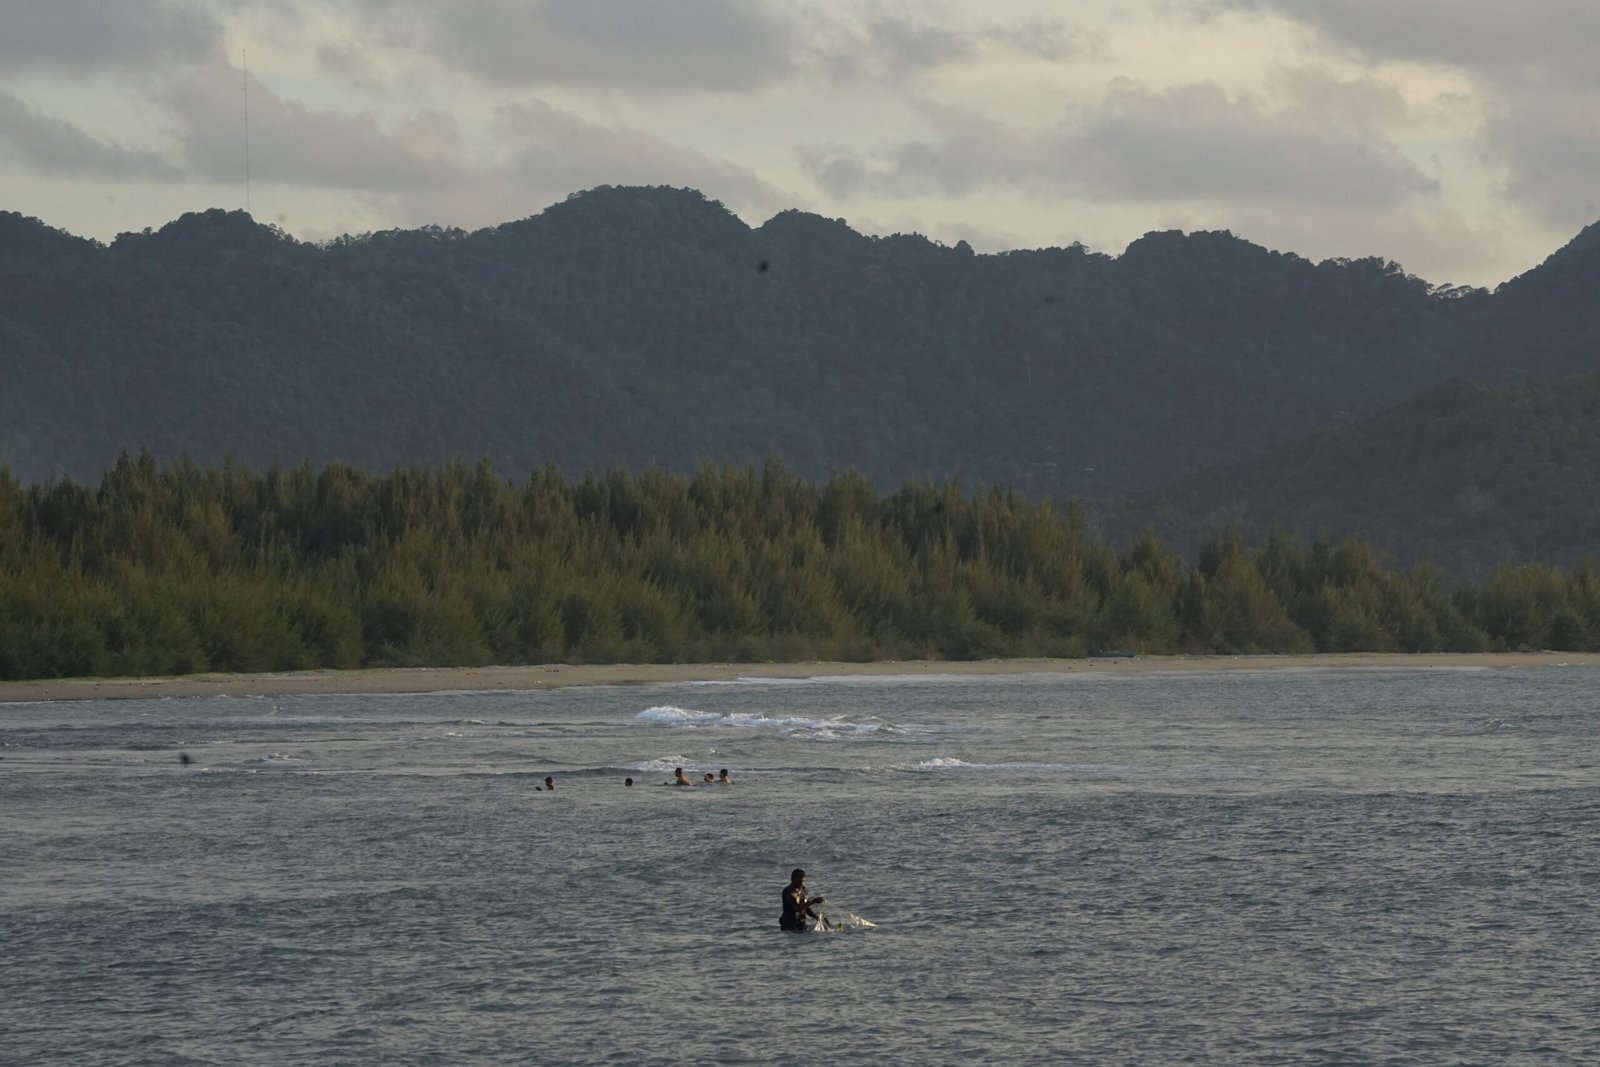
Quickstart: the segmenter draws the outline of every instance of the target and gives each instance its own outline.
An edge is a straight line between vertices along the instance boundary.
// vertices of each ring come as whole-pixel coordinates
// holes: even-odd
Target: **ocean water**
[[[1600,669],[1555,667],[1509,671],[1341,671],[769,681],[539,692],[94,702],[0,706],[0,1062],[11,1064],[553,1064],[584,1063],[1579,1064],[1600,1062]],[[797,865],[837,918],[854,912],[879,926],[829,935],[778,932],[779,892]],[[675,765],[696,776],[729,767],[734,786],[664,787]]]

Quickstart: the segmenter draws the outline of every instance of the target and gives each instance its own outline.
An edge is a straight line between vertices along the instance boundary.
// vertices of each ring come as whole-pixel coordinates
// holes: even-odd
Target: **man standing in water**
[[[808,928],[805,922],[806,916],[825,924],[825,920],[820,920],[812,907],[822,904],[826,898],[820,896],[813,898],[809,896],[804,885],[806,874],[802,869],[797,868],[792,871],[790,884],[782,891],[782,913],[780,919],[780,929],[789,932],[807,932]]]

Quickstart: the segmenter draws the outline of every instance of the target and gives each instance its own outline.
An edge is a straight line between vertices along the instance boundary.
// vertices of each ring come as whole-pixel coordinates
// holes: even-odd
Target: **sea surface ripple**
[[[1480,672],[1392,671],[846,680],[455,694],[92,702],[0,707],[0,1062],[30,1065],[672,1063],[1549,1064],[1600,1063],[1600,668],[1576,667]],[[778,892],[797,865],[834,910],[875,920],[877,929],[798,937],[777,931]],[[677,765],[695,777],[729,767],[734,786],[665,787]]]

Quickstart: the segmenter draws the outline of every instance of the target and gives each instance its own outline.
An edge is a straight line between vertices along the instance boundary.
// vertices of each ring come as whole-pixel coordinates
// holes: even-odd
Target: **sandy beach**
[[[504,666],[453,668],[406,668],[242,674],[207,674],[175,677],[67,679],[0,683],[0,703],[214,696],[522,690],[575,686],[614,686],[758,678],[814,678],[860,676],[992,676],[1038,673],[1079,674],[1118,674],[1160,671],[1251,671],[1353,669],[1512,669],[1600,663],[1600,653],[1531,653],[1250,655],[948,661],[572,665]]]

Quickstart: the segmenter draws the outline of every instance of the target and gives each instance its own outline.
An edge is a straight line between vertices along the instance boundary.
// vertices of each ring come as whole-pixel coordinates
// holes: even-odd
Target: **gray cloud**
[[[661,184],[696,187],[734,207],[762,213],[792,206],[793,200],[767,185],[751,170],[666,141],[644,132],[592,122],[572,113],[536,100],[500,109],[496,119],[503,142],[515,148],[504,170],[520,185],[542,189],[547,201],[575,190],[602,184]]]
[[[1600,93],[1570,93],[1512,94],[1503,101],[1503,107],[1488,119],[1479,136],[1484,149],[1508,164],[1504,193],[1513,202],[1532,206],[1552,225],[1572,231],[1600,219]]]
[[[493,0],[358,0],[366,33],[397,47],[419,51],[471,77],[502,87],[563,87],[608,90],[751,91],[815,73],[835,82],[902,81],[917,74],[994,55],[1021,55],[1056,61],[1106,52],[1103,40],[1056,19],[958,30],[928,18],[909,18],[873,4],[848,20],[807,10],[803,19],[769,0]]]
[[[1366,122],[1337,121],[1331,110],[1302,104],[1275,112],[1247,93],[1232,97],[1210,82],[1154,93],[1138,83],[1122,81],[1113,85],[1100,112],[1064,146],[1078,154],[1093,187],[1108,193],[1121,192],[1148,198],[1197,199],[1259,198],[1378,206],[1436,190],[1436,186]]]
[[[869,21],[862,43],[867,50],[890,57],[890,64],[897,67],[932,68],[956,62],[968,61],[978,53],[975,42],[964,34],[942,27],[901,19],[882,18]]]
[[[872,17],[860,27],[835,24],[816,27],[817,39],[811,48],[811,60],[831,81],[839,82],[882,81],[897,82],[917,73],[949,64],[970,61],[979,55],[977,41],[953,30],[895,17]]]
[[[1343,86],[1323,76],[1307,73],[1303,86],[1289,86],[1301,98],[1275,110],[1250,94],[1231,96],[1212,82],[1157,92],[1126,78],[1114,82],[1099,105],[1050,128],[1026,132],[961,110],[925,104],[922,111],[935,133],[933,139],[907,142],[882,157],[870,158],[844,148],[801,148],[801,165],[826,191],[842,199],[861,193],[968,196],[989,188],[1014,188],[1041,196],[1078,195],[1104,200],[1252,200],[1380,206],[1435,192],[1436,185],[1377,132],[1371,113],[1402,105],[1376,85]]]
[[[441,111],[425,110],[386,124],[371,114],[315,108],[277,94],[252,78],[248,86],[250,173],[255,183],[356,192],[412,224],[489,225],[536,210],[577,190],[601,184],[668,184],[696,187],[749,215],[765,217],[799,200],[769,186],[751,170],[637,130],[594,122],[535,99],[500,107],[494,114],[498,160],[468,164],[457,120]],[[216,61],[176,70],[149,83],[151,104],[168,118],[173,145],[169,159],[154,151],[124,148],[92,136],[71,123],[39,113],[22,100],[0,88],[0,156],[38,174],[233,183],[243,181],[245,165],[244,76],[240,68]],[[322,60],[338,64],[346,57],[326,54]],[[348,73],[362,75],[359,64]]]
[[[344,45],[324,43],[316,47],[317,68],[323,73],[350,86],[369,91],[382,91],[383,84],[370,57],[359,49]]]
[[[935,140],[906,142],[894,150],[885,161],[875,163],[853,151],[835,150],[824,171],[818,172],[808,150],[802,148],[802,163],[821,180],[826,173],[833,179],[822,184],[837,196],[849,196],[861,190],[899,195],[920,195],[932,192],[958,197],[970,195],[990,186],[1035,187],[1056,182],[1050,158],[1059,149],[1057,129],[1031,135],[965,110],[924,102],[919,108],[935,132]]]
[[[1101,38],[1057,20],[1031,20],[1014,24],[991,24],[969,32],[953,29],[930,22],[891,15],[869,15],[859,26],[837,23],[814,26],[816,41],[810,48],[811,60],[830,80],[899,82],[947,66],[970,63],[986,57],[1029,57],[1054,62],[1105,55],[1109,49]]]
[[[1490,112],[1478,135],[1479,150],[1506,169],[1503,194],[1513,203],[1532,208],[1556,226],[1571,227],[1593,222],[1597,214],[1596,174],[1600,172],[1600,62],[1594,57],[1600,42],[1600,5],[1584,0],[1520,0],[1516,4],[1462,3],[1457,0],[1239,0],[1201,0],[1204,9],[1278,13],[1313,29],[1329,40],[1370,58],[1421,61],[1455,68],[1475,80]]]
[[[1375,57],[1433,62],[1459,67],[1501,79],[1600,87],[1600,64],[1595,61],[1596,42],[1600,42],[1600,6],[1585,0],[1519,0],[1515,3],[1463,2],[1456,0],[1201,0],[1202,9],[1277,13],[1323,32],[1331,39]]]
[[[607,0],[462,0],[361,0],[374,32],[433,55],[455,69],[500,86],[558,85],[632,89],[659,87],[704,90],[751,89],[782,78],[794,70],[796,27],[767,5],[746,0]]]
[[[272,93],[252,78],[249,88],[249,139],[252,176],[259,181],[332,188],[396,191],[438,187],[458,179],[461,171],[449,157],[453,140],[454,120],[432,111],[414,118],[402,131],[388,132],[370,115],[315,110]],[[243,174],[244,140],[241,71],[223,64],[211,64],[192,75],[169,81],[159,98],[174,116],[189,165],[196,176],[219,181],[238,181]]]
[[[1032,19],[1013,25],[988,26],[977,35],[992,50],[1024,56],[1031,56],[1053,62],[1082,58],[1104,59],[1110,55],[1110,48],[1107,42],[1097,35],[1059,20]]]
[[[499,108],[495,115],[496,138],[505,153],[498,162],[464,171],[450,184],[392,191],[375,189],[373,197],[382,214],[403,225],[444,224],[469,228],[492,225],[532,214],[578,190],[605,184],[662,184],[694,187],[749,218],[763,218],[795,203],[798,198],[766,185],[750,170],[671,143],[639,131],[595,123],[536,99]]]
[[[1506,253],[1503,234],[1472,224],[1439,203],[1401,203],[1378,209],[1322,204],[1313,212],[1266,203],[1229,204],[1224,214],[1179,220],[1177,226],[1189,229],[1222,226],[1266,247],[1293,251],[1314,259],[1330,257],[1362,258],[1376,255],[1399,262],[1406,270],[1437,284],[1482,279]]]
[[[4,146],[3,159],[40,174],[65,177],[101,177],[119,179],[175,179],[181,171],[154,151],[125,148],[92,136],[70,122],[40,113],[18,97],[0,89],[0,146]]]
[[[1271,90],[1301,123],[1310,126],[1360,132],[1373,137],[1386,125],[1403,122],[1409,118],[1410,106],[1395,84],[1369,76],[1352,79],[1340,77],[1323,66],[1281,67],[1273,73],[1269,80]]]
[[[192,60],[216,53],[222,40],[221,27],[205,3],[181,0],[0,0],[0,70],[39,69],[81,70],[112,66],[138,67],[159,62]]]

